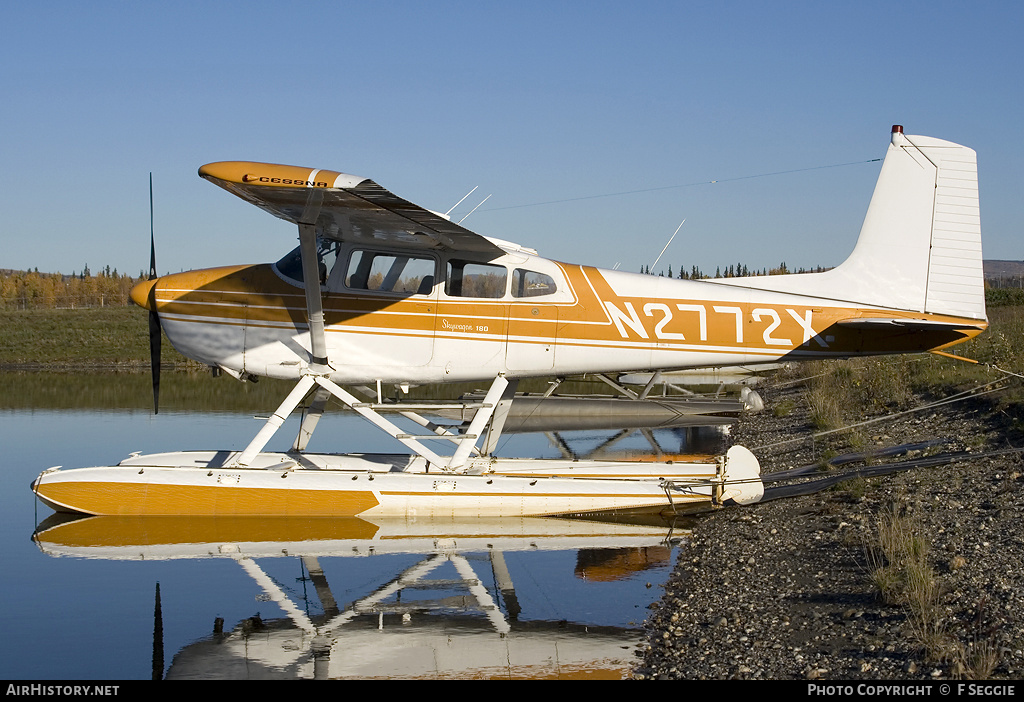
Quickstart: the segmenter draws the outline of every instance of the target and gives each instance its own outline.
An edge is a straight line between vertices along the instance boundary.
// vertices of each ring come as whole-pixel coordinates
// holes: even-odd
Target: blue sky
[[[65,2],[5,3],[0,22],[1,268],[70,272],[107,265],[134,274],[148,266],[148,175],[154,173],[158,265],[161,272],[276,259],[295,244],[295,229],[198,178],[198,166],[216,160],[258,160],[330,169],[363,176],[424,207],[445,212],[474,186],[480,187],[453,215],[457,220],[490,193],[492,197],[463,223],[475,231],[532,246],[551,258],[635,271],[653,262],[681,220],[687,219],[658,268],[698,265],[706,271],[737,262],[754,267],[836,265],[852,250],[880,165],[892,126],[968,145],[978,151],[985,258],[1022,260],[1023,59],[1017,46],[1024,24],[1024,5],[1012,2],[777,2],[475,2]]]

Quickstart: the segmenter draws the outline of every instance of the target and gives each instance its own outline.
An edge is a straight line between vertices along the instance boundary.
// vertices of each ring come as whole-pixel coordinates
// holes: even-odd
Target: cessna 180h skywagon
[[[933,138],[907,135],[896,125],[855,250],[841,266],[823,273],[691,281],[614,271],[544,259],[531,249],[476,234],[440,215],[405,201],[368,179],[331,171],[247,162],[217,162],[201,167],[200,176],[298,227],[300,246],[274,264],[219,268],[162,276],[138,285],[131,293],[182,354],[239,378],[262,376],[297,380],[296,386],[244,450],[132,455],[116,466],[44,471],[32,485],[40,500],[57,510],[94,514],[384,516],[550,515],[672,511],[696,503],[755,502],[763,493],[757,460],[741,446],[709,462],[634,462],[504,459],[492,455],[519,378],[692,368],[942,350],[986,329],[976,157],[970,148]],[[331,396],[372,421],[412,451],[401,455],[310,453],[306,445]],[[425,417],[435,406],[382,402],[380,386],[490,380],[489,390],[464,431],[454,432]],[[289,452],[263,452],[273,433],[306,400],[297,438]],[[395,412],[415,422],[421,435],[410,434],[391,421]],[[455,448],[435,451],[436,440]]]

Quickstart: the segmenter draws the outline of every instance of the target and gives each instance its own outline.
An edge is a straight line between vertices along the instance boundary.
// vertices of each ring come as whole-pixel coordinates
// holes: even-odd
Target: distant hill
[[[984,277],[987,279],[1024,276],[1024,261],[996,260],[985,260],[983,263]]]

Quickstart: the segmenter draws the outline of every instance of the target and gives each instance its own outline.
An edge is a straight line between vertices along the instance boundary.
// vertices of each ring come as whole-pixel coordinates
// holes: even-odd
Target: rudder
[[[901,126],[893,126],[891,142],[855,249],[847,261],[833,271],[833,277],[842,279],[842,287],[855,293],[854,301],[933,314],[944,314],[981,319],[985,318],[984,287],[976,155],[972,149],[950,142],[924,136],[904,136]]]

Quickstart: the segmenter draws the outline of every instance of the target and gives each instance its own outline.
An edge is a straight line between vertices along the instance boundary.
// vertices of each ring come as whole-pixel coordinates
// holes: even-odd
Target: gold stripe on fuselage
[[[827,357],[894,352],[922,351],[950,346],[977,335],[987,326],[983,321],[969,320],[973,328],[961,330],[911,331],[901,334],[888,329],[883,333],[840,326],[839,321],[880,316],[946,322],[964,322],[960,318],[872,308],[846,307],[789,295],[776,295],[785,303],[737,300],[770,293],[721,286],[713,292],[723,299],[712,301],[690,297],[651,297],[619,294],[598,268],[559,264],[573,293],[572,301],[550,303],[538,298],[482,300],[447,297],[438,293],[397,298],[389,294],[324,292],[323,301],[327,331],[413,338],[476,339],[597,349],[649,350],[751,355],[767,358],[790,357]],[[211,324],[279,328],[293,334],[308,330],[303,289],[285,282],[267,264],[190,272],[159,278],[155,293],[159,313],[167,318]],[[689,292],[695,283],[688,282],[679,292]]]

